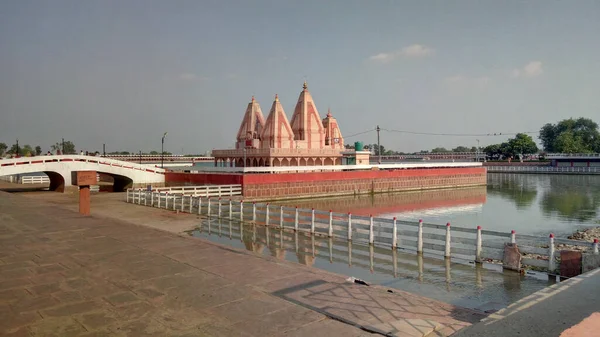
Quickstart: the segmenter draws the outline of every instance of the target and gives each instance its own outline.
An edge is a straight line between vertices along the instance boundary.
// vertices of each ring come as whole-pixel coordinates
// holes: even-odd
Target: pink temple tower
[[[266,121],[261,138],[261,148],[286,149],[291,149],[295,148],[294,135],[278,96],[276,95],[269,114]]]
[[[322,123],[325,130],[325,147],[328,148],[344,150],[344,141],[336,119],[332,115],[329,108],[327,113],[326,118],[323,119]]]
[[[260,106],[253,96],[250,103],[248,105],[237,135],[236,149],[251,148],[258,148],[260,145],[261,134],[265,124],[265,120]]]
[[[325,145],[325,135],[323,125],[317,109],[313,99],[307,88],[306,80],[303,85],[303,89],[299,96],[291,121],[291,125],[295,136],[297,147],[303,149],[322,149]]]

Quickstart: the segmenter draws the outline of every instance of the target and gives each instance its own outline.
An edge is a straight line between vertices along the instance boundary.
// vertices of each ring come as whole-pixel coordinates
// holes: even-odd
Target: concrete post
[[[417,236],[418,234],[417,241],[417,252],[419,253],[423,253],[423,220],[420,219],[418,225],[418,231]]]
[[[202,197],[200,196],[196,197],[198,198],[198,215],[201,215],[202,205]]]
[[[476,251],[475,262],[477,263],[481,263],[482,245],[482,239],[481,226],[477,226],[476,246]]]
[[[189,197],[189,213],[192,214],[193,212],[193,197],[191,194]]]
[[[162,194],[161,192],[158,192],[158,206],[159,210],[161,208],[161,204]]]
[[[209,196],[207,199],[207,216],[210,217],[211,215],[211,200]]]
[[[176,209],[176,202],[177,196],[175,195],[173,195],[173,197],[172,210],[175,211]]]
[[[229,216],[229,220],[232,220],[233,216],[232,211],[232,200],[230,197],[229,202],[229,210],[228,212]]]
[[[350,241],[348,241],[348,265],[351,266],[352,266],[352,242]]]
[[[184,212],[185,202],[185,195],[182,194],[181,199],[181,212]]]
[[[447,223],[446,226],[446,231],[445,250],[445,255],[443,255],[447,258],[450,258],[451,256],[451,240],[450,227],[450,223]]]
[[[511,243],[514,244],[516,243],[516,232],[515,230],[511,230]]]
[[[348,240],[351,241],[352,239],[352,216],[350,212],[348,214]]]
[[[256,220],[256,204],[255,202],[251,203],[253,204],[252,215],[252,221],[255,222]]]
[[[142,188],[138,189],[138,205],[141,205],[142,189],[140,189]]]
[[[169,201],[168,196],[168,192],[165,192],[165,209],[168,209],[168,199]]]
[[[129,187],[126,191],[126,202],[130,203],[129,202],[130,197],[130,190]]]
[[[284,226],[284,215],[283,206],[280,206],[280,228],[283,228]],[[283,249],[283,246],[282,247]]]
[[[153,191],[151,191],[151,207],[154,207],[154,198],[155,192]]]
[[[374,239],[373,222],[373,216],[371,213],[370,217],[369,232],[369,243],[372,245],[374,243]]]
[[[266,206],[265,222],[265,226],[269,226],[269,203],[267,203]]]
[[[556,268],[555,263],[555,250],[554,239],[554,235],[552,232],[549,236],[549,246],[548,250],[549,260],[548,268],[550,273],[554,272]]]
[[[310,233],[313,234],[314,234],[315,230],[315,212],[314,208],[312,208],[311,213],[311,228]]]
[[[331,238],[333,235],[333,219],[332,210],[330,210],[329,213],[329,227],[328,236]]]
[[[296,232],[298,231],[299,221],[299,215],[298,208],[296,205],[295,209],[295,213],[294,228]]]
[[[599,253],[599,246],[598,239],[594,239],[593,246],[593,254],[598,255]]]
[[[144,205],[147,206],[148,195],[148,191],[144,191]]]
[[[243,200],[240,200],[240,222],[243,222]]]
[[[392,237],[393,235],[392,242],[392,246],[393,248],[397,248],[397,219],[395,216],[393,219],[393,230]]]
[[[222,213],[222,204],[221,197],[219,197],[218,200],[218,217],[220,220]]]

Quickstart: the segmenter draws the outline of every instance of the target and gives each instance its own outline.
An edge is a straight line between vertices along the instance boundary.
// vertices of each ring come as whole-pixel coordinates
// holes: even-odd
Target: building
[[[236,137],[235,149],[221,150],[213,150],[212,154],[216,166],[244,167],[283,166],[309,166],[340,165],[344,148],[344,141],[337,121],[329,111],[324,119],[321,118],[305,81],[290,122],[276,94],[267,118],[265,119],[259,104],[254,97],[248,105]]]

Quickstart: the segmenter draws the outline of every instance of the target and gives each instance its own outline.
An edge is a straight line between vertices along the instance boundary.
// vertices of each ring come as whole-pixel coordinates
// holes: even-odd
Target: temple
[[[221,150],[213,150],[212,155],[215,159],[215,166],[246,167],[279,166],[307,166],[340,165],[344,146],[344,141],[337,121],[329,111],[324,119],[321,118],[305,81],[290,122],[287,117],[281,103],[276,95],[266,120],[263,115],[260,106],[253,96],[248,105],[237,135],[235,149]]]

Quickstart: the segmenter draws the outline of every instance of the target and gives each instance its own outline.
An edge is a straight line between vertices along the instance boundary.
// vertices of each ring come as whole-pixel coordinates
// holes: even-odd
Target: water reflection
[[[472,228],[481,225],[484,229],[508,232],[515,229],[517,233],[546,236],[550,233],[565,237],[580,227],[600,224],[600,176],[566,175],[548,175],[489,173],[487,187],[399,193],[389,193],[369,195],[289,201],[285,204],[311,209],[330,210],[343,213],[348,212],[359,215],[373,215],[379,217],[396,217],[400,220],[415,221],[422,219],[426,222],[442,224],[449,222],[456,226]]]
[[[459,260],[442,260],[409,252],[351,243],[347,241],[309,235],[305,233],[240,223],[233,221],[205,220],[191,235],[205,238],[212,241],[248,250],[258,255],[269,255],[282,260],[287,260],[349,276],[353,276],[370,282],[408,291],[465,307],[476,308],[494,303],[505,305],[528,295],[546,286],[548,281],[523,276],[513,272],[504,272],[498,266],[469,264]]]
[[[532,206],[537,196],[537,185],[535,181],[531,179],[527,179],[525,175],[492,175],[488,176],[487,194],[503,197],[506,200],[514,202],[517,209],[523,209]]]
[[[588,222],[597,218],[600,205],[600,176],[561,175],[550,176],[548,180],[548,187],[544,192],[541,202],[541,207],[544,213],[551,216],[556,214],[561,217],[580,222]]]

